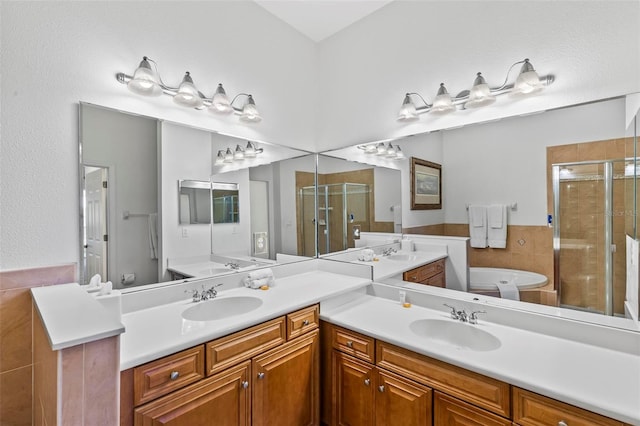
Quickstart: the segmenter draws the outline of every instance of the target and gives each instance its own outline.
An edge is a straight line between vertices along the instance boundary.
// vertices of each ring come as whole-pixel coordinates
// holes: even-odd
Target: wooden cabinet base
[[[509,426],[513,423],[509,420],[498,416],[445,394],[439,392],[435,392],[434,399],[434,426]]]

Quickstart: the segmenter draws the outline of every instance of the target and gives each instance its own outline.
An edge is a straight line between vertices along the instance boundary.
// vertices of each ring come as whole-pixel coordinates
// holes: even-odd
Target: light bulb
[[[248,95],[248,98],[243,108],[240,118],[242,121],[251,122],[257,122],[261,121],[261,117],[257,109],[254,101],[252,95]]]
[[[233,109],[227,96],[222,84],[218,84],[216,91],[213,96],[211,105],[208,109],[212,112],[221,114],[225,114],[232,113]]]
[[[406,158],[399,145],[396,145],[396,154],[395,159],[402,159]]]
[[[189,72],[187,71],[180,85],[177,93],[173,97],[174,102],[182,106],[190,108],[199,108],[203,106],[203,100],[200,96],[194,84]]]
[[[395,158],[396,154],[396,150],[395,149],[391,143],[389,143],[387,147],[386,154],[387,157],[391,158]]]
[[[230,148],[227,148],[227,149],[224,156],[224,162],[227,163],[232,163],[234,159],[234,155]]]
[[[370,145],[366,145],[364,151],[368,154],[374,154],[377,152],[377,148],[375,144],[368,144]]]
[[[490,89],[484,78],[479,71],[475,80],[469,94],[469,99],[465,103],[465,107],[474,108],[486,106],[494,103],[496,99],[495,96],[491,95]]]
[[[215,161],[215,165],[219,165],[224,163],[225,157],[223,150],[218,150],[217,155]]]
[[[256,150],[253,144],[249,141],[248,140],[245,150],[245,157],[248,158],[252,158],[256,157]]]
[[[529,59],[525,59],[515,83],[512,93],[514,95],[527,95],[536,93],[541,91],[544,87],[537,73],[529,61]]]
[[[133,77],[127,84],[128,89],[135,93],[145,96],[159,96],[162,94],[162,90],[159,84],[156,74],[152,69],[147,57],[145,56],[134,73]]]
[[[446,114],[455,110],[455,106],[454,106],[450,95],[446,89],[443,82],[441,83],[433,104],[430,111],[434,113]]]
[[[234,156],[234,160],[244,160],[245,156],[244,150],[239,146],[241,145],[237,145],[235,151]]]
[[[384,143],[381,142],[376,145],[376,155],[382,156],[387,154],[387,149],[384,144]]]
[[[398,121],[413,121],[419,119],[418,114],[416,108],[409,95],[410,94],[406,94],[402,105],[397,118]]]

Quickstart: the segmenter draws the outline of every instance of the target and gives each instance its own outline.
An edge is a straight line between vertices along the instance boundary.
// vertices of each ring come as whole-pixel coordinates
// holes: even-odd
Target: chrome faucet
[[[224,284],[220,283],[215,285],[205,290],[204,285],[202,287],[202,291],[200,292],[195,289],[185,290],[185,292],[192,292],[192,301],[195,302],[204,301],[215,298],[217,296],[217,292],[216,288]]]
[[[442,304],[452,310],[450,314],[452,319],[458,320],[462,322],[467,322],[470,324],[477,324],[477,319],[478,321],[477,315],[486,313],[486,311],[474,311],[469,314],[467,314],[465,310],[458,310],[454,307],[447,304]]]
[[[382,253],[383,256],[388,256],[392,254],[393,253],[397,253],[397,251],[396,249],[392,247],[387,247],[389,248],[384,249]]]
[[[240,266],[238,263],[234,262],[228,262],[227,264],[226,262],[224,266],[229,268],[233,270],[237,270],[241,267]]]

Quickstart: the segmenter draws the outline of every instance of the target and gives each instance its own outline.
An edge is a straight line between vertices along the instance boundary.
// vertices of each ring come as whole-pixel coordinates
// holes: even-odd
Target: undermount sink
[[[417,257],[416,255],[402,254],[393,254],[386,257],[387,259],[397,261],[414,261],[418,258]]]
[[[188,308],[182,312],[182,317],[187,320],[196,321],[209,321],[222,319],[247,313],[256,309],[262,305],[262,299],[250,296],[233,296],[231,297],[216,298],[206,301],[200,302]]]
[[[423,319],[414,321],[410,325],[410,330],[415,334],[422,337],[442,343],[454,346],[459,349],[467,349],[475,351],[489,351],[497,349],[501,346],[500,340],[492,334],[479,328],[475,325],[460,322],[453,320],[431,319]]]

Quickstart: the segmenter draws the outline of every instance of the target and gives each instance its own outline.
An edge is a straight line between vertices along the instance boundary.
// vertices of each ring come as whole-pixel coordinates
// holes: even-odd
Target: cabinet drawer
[[[551,399],[525,390],[514,387],[513,390],[514,421],[520,425],[525,426],[560,425],[565,424],[569,426],[624,425],[624,423],[584,410],[574,406]]]
[[[206,344],[206,369],[207,375],[211,375],[233,365],[250,358],[256,355],[281,344],[286,341],[286,332],[285,317],[283,316],[236,333],[217,339]]]
[[[134,369],[134,405],[138,405],[159,397],[197,381],[204,377],[204,345],[195,347],[135,368]]]
[[[434,392],[434,425],[461,426],[512,426],[511,421],[447,395],[438,392]]]
[[[349,330],[334,326],[332,328],[332,347],[340,351],[351,355],[371,363],[374,363],[375,349],[375,339],[350,330]]]
[[[399,374],[403,376],[469,402],[483,408],[505,417],[509,417],[511,412],[510,403],[510,385],[506,383],[440,361],[387,343],[378,341],[376,345],[376,353],[377,365]]]
[[[287,315],[287,340],[290,340],[310,331],[318,328],[319,324],[319,315],[318,304]]]
[[[403,280],[411,282],[424,282],[428,279],[436,275],[445,271],[445,264],[444,259],[442,259],[419,267],[406,272],[403,275]]]
[[[427,279],[424,283],[427,285],[439,287],[444,288],[446,288],[446,284],[445,273],[443,272],[438,274],[437,274]]]

